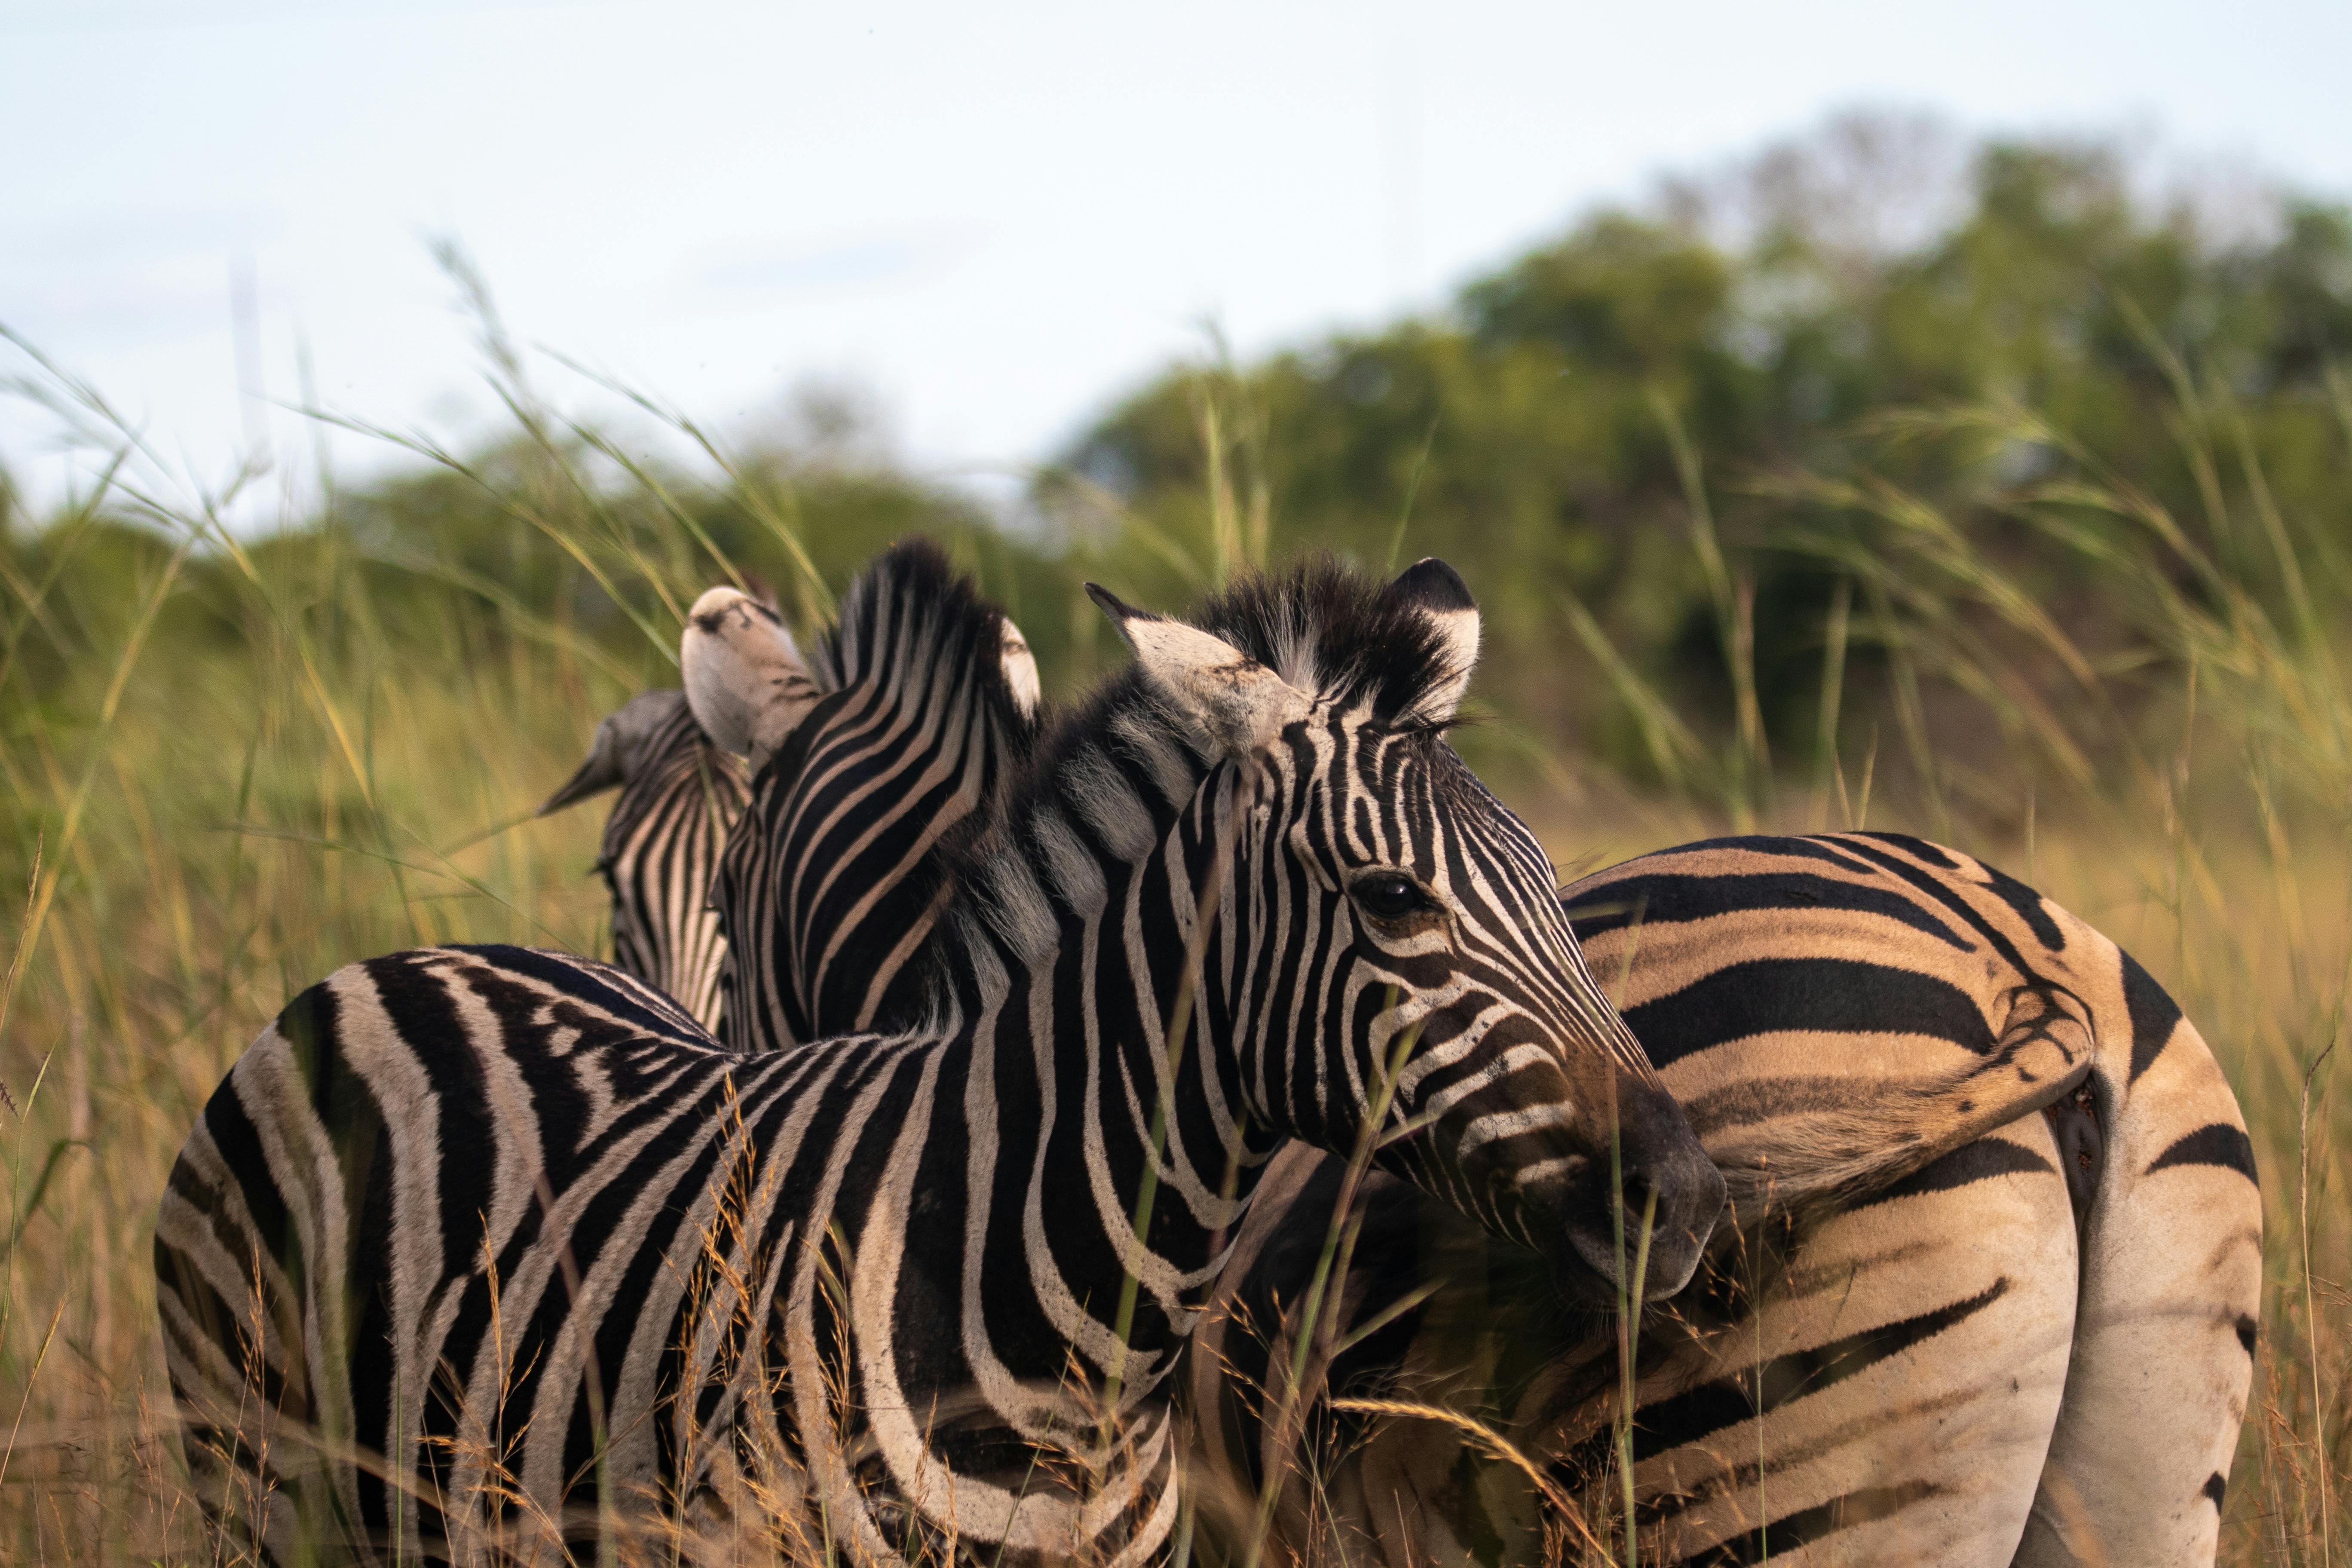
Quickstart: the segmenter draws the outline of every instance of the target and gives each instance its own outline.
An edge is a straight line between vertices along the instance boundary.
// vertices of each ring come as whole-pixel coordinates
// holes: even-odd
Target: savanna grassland
[[[917,530],[940,537],[1020,621],[1061,695],[1113,658],[1081,581],[1171,606],[1243,565],[1326,547],[1376,564],[1444,554],[1486,605],[1489,651],[1464,752],[1544,833],[1565,875],[1686,838],[1756,827],[1901,826],[1983,855],[2107,931],[2170,988],[2220,1054],[2252,1124],[2267,1206],[2268,1282],[2252,1411],[2225,1505],[2224,1563],[2322,1563],[2345,1541],[2352,1327],[2352,1096],[2343,1089],[2352,926],[2352,218],[2284,196],[2234,225],[2147,195],[2097,147],[1988,146],[1956,160],[1932,222],[1863,223],[1902,128],[1849,123],[1651,207],[1601,213],[1465,288],[1442,312],[1269,357],[1176,369],[1134,390],[1037,476],[1010,518],[870,455],[711,438],[683,414],[647,404],[631,438],[566,416],[572,373],[508,344],[484,294],[452,260],[513,423],[451,450],[414,442],[402,476],[325,497],[266,533],[219,522],[247,475],[208,489],[181,479],[89,389],[12,339],[15,389],[56,409],[88,454],[82,494],[37,516],[0,497],[0,1555],[26,1564],[150,1562],[193,1549],[153,1319],[149,1235],[162,1177],[213,1085],[289,995],[346,961],[425,942],[511,941],[603,952],[605,900],[591,871],[600,811],[532,815],[579,760],[598,719],[639,689],[672,682],[680,608],[711,582],[757,577],[804,623],[888,539]]]

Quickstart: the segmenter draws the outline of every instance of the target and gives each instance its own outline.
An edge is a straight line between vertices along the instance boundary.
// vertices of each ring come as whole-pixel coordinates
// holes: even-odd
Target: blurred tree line
[[[2086,660],[2117,665],[2145,653],[2105,590],[2099,551],[2141,524],[2075,507],[2072,549],[2013,514],[2027,501],[2053,505],[2063,479],[2127,480],[2256,599],[2277,602],[2292,574],[2257,514],[2284,518],[2326,563],[2327,606],[2341,609],[2352,488],[2343,481],[2347,393],[2339,367],[2352,350],[2352,221],[2342,207],[2224,188],[2167,200],[2136,186],[2132,163],[2110,145],[1997,142],[1959,150],[1931,124],[1853,116],[1706,183],[1672,187],[1647,209],[1605,209],[1460,290],[1447,310],[1365,335],[1339,335],[1254,363],[1167,375],[1139,391],[1076,444],[1056,498],[1071,529],[1148,526],[1169,539],[1210,538],[1219,487],[1236,489],[1276,552],[1311,542],[1381,561],[1442,552],[1465,573],[1486,605],[1496,653],[1484,690],[1546,733],[1574,735],[1641,768],[1657,759],[1637,732],[1645,699],[1717,733],[1748,727],[1755,754],[1808,757],[1821,738],[1826,644],[1843,644],[1864,714],[1895,639],[1933,642],[1931,668],[2000,652],[2000,617],[1954,612],[1967,577],[1997,575],[2049,606]],[[1937,731],[1964,721],[1922,713]]]
[[[1854,115],[1640,205],[1598,210],[1421,316],[1271,354],[1171,368],[1119,403],[1036,478],[1008,516],[877,458],[783,444],[725,458],[683,415],[653,410],[712,458],[715,479],[656,466],[536,400],[476,282],[492,376],[520,422],[512,438],[476,454],[431,450],[416,473],[334,498],[308,526],[229,552],[209,543],[187,563],[155,636],[222,648],[253,634],[222,584],[242,573],[302,576],[319,637],[363,614],[371,635],[487,657],[514,636],[590,647],[614,685],[663,680],[680,601],[727,568],[765,584],[803,621],[885,541],[917,529],[943,537],[1020,618],[1054,679],[1075,679],[1111,654],[1076,584],[1100,576],[1150,603],[1179,603],[1240,564],[1319,546],[1379,565],[1439,552],[1461,568],[1488,609],[1487,701],[1543,747],[1563,743],[1631,775],[1760,805],[1776,777],[1820,772],[1888,721],[1887,770],[1979,736],[1987,703],[2004,728],[2092,767],[2066,733],[2084,704],[2128,707],[2131,671],[2179,653],[2147,633],[2148,595],[2331,635],[2352,588],[2352,489],[2341,479],[2352,398],[2339,367],[2352,349],[2352,220],[2342,207],[2216,184],[2168,197],[2112,145],[1997,142],[1969,148],[1926,122]],[[5,658],[47,691],[135,605],[126,588],[174,547],[119,499],[34,526],[0,489],[7,575]],[[2154,575],[2117,573],[2118,551],[2155,562]]]

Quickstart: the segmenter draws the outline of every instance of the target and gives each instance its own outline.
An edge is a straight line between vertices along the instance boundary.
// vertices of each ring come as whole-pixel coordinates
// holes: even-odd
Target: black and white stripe
[[[727,1043],[754,1052],[847,1031],[919,1023],[924,999],[911,966],[952,893],[949,871],[966,838],[992,818],[1015,762],[1035,747],[1039,690],[1034,662],[1019,630],[929,542],[896,545],[852,584],[836,625],[804,662],[808,689],[822,693],[763,751],[750,809],[730,839],[712,897],[729,939]],[[802,662],[780,624],[726,590],[713,590],[690,616],[682,651],[690,686],[719,687],[714,721],[726,728],[728,695],[705,671],[751,658],[771,673]]]
[[[1157,1550],[1173,1521],[1173,1450],[1163,1379],[1266,1157],[1289,1135],[1350,1146],[1387,1047],[1415,1040],[1391,1115],[1419,1122],[1390,1161],[1494,1227],[1585,1270],[1626,1195],[1608,1186],[1606,1104],[1638,1108],[1626,1162],[1666,1220],[1663,1280],[1688,1273],[1721,1200],[1721,1184],[1583,968],[1531,837],[1488,797],[1437,736],[1467,674],[1459,582],[1432,563],[1378,591],[1328,570],[1242,591],[1207,612],[1231,641],[1110,603],[1139,666],[1064,723],[1016,788],[1000,826],[958,853],[951,898],[919,963],[935,1021],[911,1033],[831,1039],[749,1057],[721,1050],[654,992],[604,965],[518,950],[432,949],[350,967],[298,999],[231,1073],[183,1154],[158,1226],[159,1283],[171,1368],[213,1517],[283,1561],[303,1542],[376,1558],[600,1531],[612,1512],[678,1521],[698,1541],[753,1511],[830,1534],[855,1556],[944,1547],[1017,1562],[1082,1552],[1130,1561]],[[770,730],[772,685],[740,694],[755,747]],[[1179,993],[1192,996],[1187,1036],[1168,1035]]]
[[[706,1028],[722,1034],[720,979],[726,943],[709,894],[722,848],[750,795],[742,761],[713,744],[692,713],[682,690],[644,692],[601,722],[583,766],[539,810],[543,816],[615,787],[620,792],[606,820],[596,868],[611,894],[614,962],[619,968],[665,992]]]
[[[615,965],[668,993],[728,1045],[751,1051],[876,1026],[889,989],[936,918],[951,832],[1008,776],[1007,757],[1034,742],[1039,687],[1035,663],[1019,629],[951,568],[937,547],[919,540],[892,548],[857,577],[844,599],[839,621],[804,658],[771,608],[731,589],[715,589],[697,602],[683,644],[690,682],[714,651],[709,629],[730,618],[772,643],[768,670],[794,694],[790,721],[759,752],[758,808],[740,839],[731,837],[754,793],[743,758],[712,742],[682,690],[646,692],[604,721],[583,766],[540,811],[544,816],[617,785],[597,868],[611,894]],[[730,914],[736,932],[767,958],[736,974],[727,932]],[[740,984],[751,993],[749,1008],[721,1005]]]
[[[2243,1121],[2209,1048],[2142,968],[2078,919],[1974,858],[1898,835],[1723,839],[1646,857],[1581,881],[1562,895],[1591,962],[1735,1188],[1734,1215],[1693,1286],[1645,1324],[1633,1444],[1646,1560],[1671,1563],[2209,1563],[2249,1380],[2258,1300],[2261,1214]],[[1333,1368],[1342,1394],[1433,1398],[1480,1414],[1568,1488],[1606,1506],[1617,1372],[1612,1327],[1568,1310],[1507,1256],[1467,1247],[1411,1193],[1373,1190],[1358,1257],[1374,1258],[1349,1307],[1360,1318],[1430,1276],[1447,1287]],[[1457,1433],[1407,1418],[1331,1425],[1319,1499],[1294,1487],[1282,1520],[1288,1543],[1343,1536],[1351,1553],[1390,1561],[1518,1560],[1544,1521],[1512,1472],[1464,1460]],[[1271,1458],[1250,1398],[1337,1190],[1330,1164],[1299,1151],[1269,1175],[1191,1376],[1212,1472],[1258,1478]]]

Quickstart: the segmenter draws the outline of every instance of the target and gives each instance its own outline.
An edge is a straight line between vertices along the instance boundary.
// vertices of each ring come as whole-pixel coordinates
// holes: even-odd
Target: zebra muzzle
[[[1601,1126],[1580,1170],[1557,1192],[1559,1231],[1568,1245],[1549,1249],[1563,1266],[1570,1288],[1614,1298],[1639,1274],[1638,1288],[1643,1300],[1671,1296],[1689,1282],[1726,1203],[1727,1183],[1691,1131],[1679,1106],[1657,1087],[1620,1079],[1613,1141],[1609,1125]]]

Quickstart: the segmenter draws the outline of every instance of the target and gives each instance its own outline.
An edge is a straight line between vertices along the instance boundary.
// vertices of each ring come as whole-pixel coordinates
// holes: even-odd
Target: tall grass
[[[289,995],[346,961],[423,942],[517,941],[599,952],[606,942],[592,811],[535,820],[530,808],[574,767],[598,718],[665,671],[682,605],[707,584],[764,573],[806,615],[832,592],[790,484],[732,456],[686,418],[647,404],[697,446],[757,524],[737,561],[706,526],[695,485],[541,401],[485,307],[486,346],[520,433],[496,464],[397,437],[479,496],[506,528],[556,544],[583,587],[537,605],[467,558],[393,552],[330,514],[263,541],[236,536],[219,519],[248,473],[213,491],[180,484],[91,391],[45,370],[36,379],[100,452],[89,492],[0,557],[0,768],[13,938],[0,994],[0,1556],[29,1564],[146,1562],[194,1545],[155,1331],[148,1233],[164,1172],[214,1084]],[[2220,1053],[2253,1128],[2272,1241],[2254,1400],[2225,1514],[2223,1562],[2321,1564],[2343,1551],[2352,1362],[2352,1226],[2344,1204],[2352,1109],[2336,1087],[2352,965],[2352,715],[2338,672],[2352,574],[2341,548],[2271,509],[2226,412],[2182,374],[2180,440],[2211,475],[2217,516],[2183,521],[2026,411],[1996,408],[1886,417],[1885,437],[2020,443],[2047,456],[2042,477],[1970,514],[1866,478],[1772,479],[1789,521],[1778,547],[1808,551],[1838,573],[1808,773],[1775,772],[1754,694],[1752,594],[1709,519],[1705,455],[1675,442],[1738,710],[1720,736],[1684,714],[1568,600],[1559,614],[1633,713],[1648,753],[1640,784],[1504,714],[1466,740],[1575,868],[1735,827],[1903,826],[1944,837],[2011,868],[2133,950],[2176,994]],[[1091,663],[1080,578],[1124,560],[1199,586],[1272,547],[1255,426],[1223,380],[1203,378],[1197,411],[1212,478],[1198,537],[1152,536],[1133,518],[1066,535],[1049,591],[1070,605],[1063,674]],[[2089,553],[2108,586],[2102,615],[2131,635],[2091,649],[2031,584],[2035,551]],[[1442,551],[1445,518],[1401,519],[1398,536]],[[1983,742],[1953,748],[1951,704],[1964,703]],[[1558,1544],[1579,1562],[1611,1553],[1598,1532]],[[1349,1232],[1336,1219],[1327,1258],[1343,1275]],[[1006,569],[982,549],[970,562],[1000,591]],[[1396,1403],[1391,1418],[1466,1420]]]

